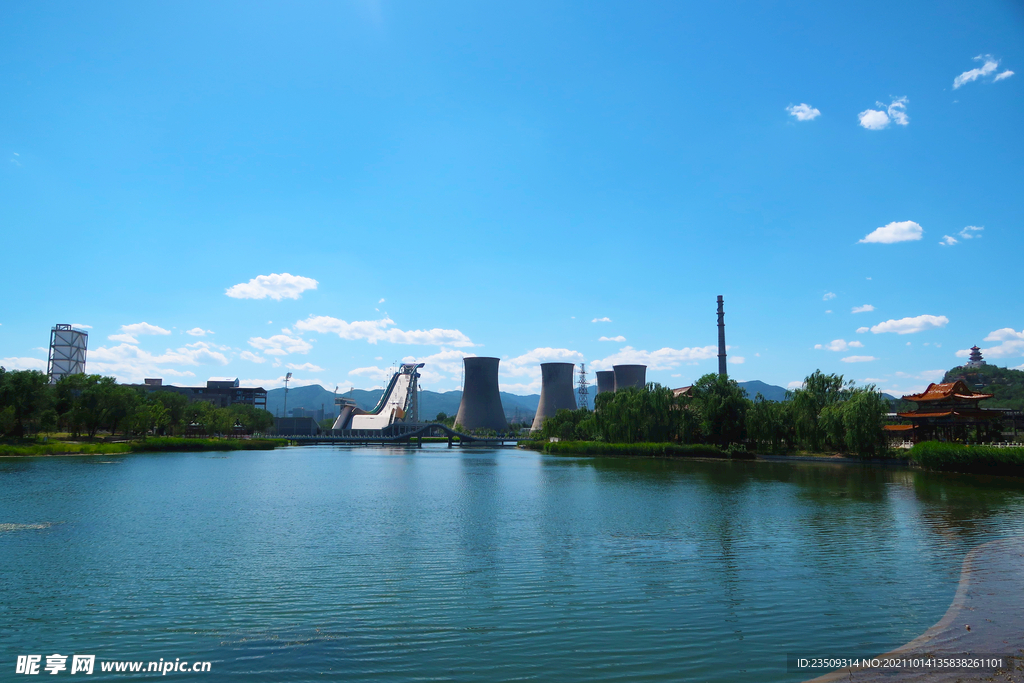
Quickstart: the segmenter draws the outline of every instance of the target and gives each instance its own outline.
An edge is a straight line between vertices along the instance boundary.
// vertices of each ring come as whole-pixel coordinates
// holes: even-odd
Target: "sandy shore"
[[[990,542],[975,549],[965,558],[958,590],[951,605],[942,619],[916,639],[893,651],[878,655],[878,659],[911,657],[924,655],[950,657],[970,654],[1001,655],[1017,655],[1017,660],[1007,662],[1007,668],[999,671],[988,670],[970,673],[923,670],[840,669],[814,679],[806,683],[824,683],[847,681],[862,683],[885,682],[936,682],[941,683],[993,681],[1024,683],[1024,536]]]

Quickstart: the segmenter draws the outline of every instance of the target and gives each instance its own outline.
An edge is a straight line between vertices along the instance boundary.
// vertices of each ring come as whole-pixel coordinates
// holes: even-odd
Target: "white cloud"
[[[802,103],[798,105],[791,105],[786,107],[786,111],[792,116],[793,116],[799,121],[809,121],[814,119],[822,113],[819,110],[805,103]]]
[[[116,334],[108,336],[109,340],[118,342],[120,343],[137,344],[139,343],[137,339],[133,336],[128,334]]]
[[[337,334],[340,338],[350,340],[365,340],[372,344],[384,341],[399,344],[430,345],[463,347],[474,346],[471,340],[460,330],[435,328],[428,330],[417,330],[405,331],[392,327],[394,321],[387,317],[380,320],[348,322],[328,316],[311,316],[305,320],[299,321],[293,326],[298,330]]]
[[[205,336],[208,334],[213,334],[212,330],[205,330],[199,327],[196,327],[186,331],[186,334],[193,336]]]
[[[606,322],[612,322],[612,320],[608,317],[604,317],[600,318],[596,318],[592,319],[591,323]]]
[[[613,337],[602,336],[597,340],[600,341],[621,342],[625,342],[626,338],[621,335]]]
[[[874,306],[870,304],[866,304],[861,306],[857,306],[852,309],[851,313],[855,314],[860,313],[866,312],[870,312],[875,310]]]
[[[262,363],[266,362],[266,358],[247,350],[246,351],[242,351],[239,357],[244,360],[256,363]]]
[[[393,374],[387,369],[381,368],[374,366],[358,368],[349,371],[349,375],[375,380],[381,382],[388,380]]]
[[[745,364],[745,357],[741,356],[731,356],[729,359],[729,363],[734,364]]]
[[[499,367],[499,386],[501,390],[513,393],[538,393],[541,385],[541,373],[540,364],[548,362],[568,362],[576,364],[584,361],[583,355],[579,351],[563,348],[539,347],[521,355],[502,362]],[[500,377],[524,378],[529,381],[509,382]]]
[[[837,296],[835,293],[831,292],[826,292],[823,297],[823,301],[828,301],[836,298]]]
[[[640,364],[647,365],[649,370],[661,370],[674,369],[681,364],[715,358],[718,352],[717,345],[676,349],[666,347],[655,351],[639,350],[629,346],[624,347],[614,354],[603,359],[592,362],[591,366],[593,370],[607,370],[618,364]]]
[[[378,304],[386,303],[385,302],[385,298],[380,298],[378,302]]]
[[[983,231],[985,227],[975,226],[967,226],[958,232],[959,238],[966,240],[979,239],[983,236],[980,234],[976,234]],[[951,246],[958,243],[960,241],[954,237],[945,234],[939,244],[946,246]]]
[[[825,311],[826,314],[831,314],[834,312],[830,309]]]
[[[940,380],[944,377],[946,370],[942,369],[938,369],[934,370],[929,370],[919,373],[915,378],[931,382],[936,382]]]
[[[264,352],[266,355],[286,355],[292,353],[296,353],[307,354],[312,348],[312,344],[301,338],[285,335],[274,335],[268,338],[254,337],[249,339],[248,343],[253,347]]]
[[[884,333],[910,334],[945,327],[950,320],[945,316],[922,315],[914,317],[908,317],[897,320],[889,320],[870,327],[870,331],[875,334]]]
[[[886,128],[890,123],[889,118],[885,111],[873,110],[869,109],[862,112],[858,115],[859,122],[862,127],[871,130],[880,130]]]
[[[863,326],[865,327],[861,327],[857,328],[856,333],[858,334],[862,334],[870,331],[869,327]]]
[[[9,357],[0,359],[0,365],[8,370],[36,370],[45,372],[47,368],[47,361],[29,357]]]
[[[70,325],[72,328],[85,330],[92,329],[92,327],[93,326],[84,324],[78,323],[74,323]]]
[[[857,116],[861,126],[870,130],[880,130],[886,128],[890,122],[905,126],[909,124],[909,118],[905,111],[909,100],[905,97],[896,98],[888,105],[881,102],[875,102],[880,109],[870,109],[863,111]]]
[[[953,86],[954,90],[966,84],[993,73],[998,69],[999,62],[990,55],[979,55],[974,58],[977,61],[983,61],[983,65],[979,68],[975,68],[962,73],[954,79]],[[1000,80],[1000,76],[998,76],[993,80]]]
[[[290,363],[285,366],[290,369],[298,371],[311,372],[320,372],[324,369],[311,363],[307,362],[302,364],[296,364]]]
[[[792,381],[787,384],[787,389],[792,390],[802,389],[804,385],[804,381]]]
[[[224,293],[229,297],[241,299],[260,299],[269,298],[279,301],[283,299],[298,299],[304,291],[317,288],[318,282],[310,278],[285,273],[279,274],[273,273],[269,275],[260,275],[246,283],[239,283],[227,289]]]
[[[922,239],[923,229],[920,225],[913,221],[902,221],[898,222],[892,222],[882,227],[877,228],[858,242],[861,243],[876,243],[889,244],[907,241],[913,241]]]
[[[430,383],[433,387],[434,383],[452,382],[457,386],[463,367],[463,358],[471,355],[461,350],[453,349],[443,349],[437,353],[429,355],[419,356],[410,355],[402,358],[402,363],[424,363],[425,367],[420,370],[422,384]],[[383,360],[380,356],[375,360]]]
[[[840,359],[844,362],[849,363],[871,362],[878,359],[872,356],[850,356]]]
[[[845,351],[849,348],[859,348],[864,347],[862,343],[858,341],[847,342],[842,339],[837,339],[825,344],[816,344],[813,349],[820,350],[827,350],[837,352]]]
[[[182,371],[167,366],[184,365],[194,366],[207,363],[226,365],[229,359],[215,347],[204,342],[197,342],[175,350],[167,349],[163,354],[153,354],[127,342],[113,347],[102,347],[89,351],[87,368],[89,372],[116,376],[120,381],[138,382],[147,377],[173,376],[178,377],[194,377],[194,372]]]
[[[906,113],[906,107],[909,98],[903,97],[897,98],[887,107],[887,112],[891,120],[897,124],[905,126],[909,124],[909,118]]]
[[[975,233],[983,231],[985,227],[973,226],[967,226],[958,233],[964,239],[969,239],[980,238],[983,236]]]
[[[985,358],[1001,358],[1016,357],[1024,355],[1024,330],[1018,332],[1011,328],[1001,328],[990,333],[983,340],[1002,343],[988,348],[983,348],[982,352]],[[956,357],[964,358],[970,356],[970,349],[956,351]]]
[[[1024,339],[1024,330],[1021,332],[1017,332],[1011,328],[1002,328],[989,333],[984,339],[984,341],[1006,341],[1011,340]]]
[[[997,82],[1003,80],[1012,76],[1015,72],[1009,70],[1005,70],[997,75],[993,80],[993,82]]]
[[[285,376],[283,375],[274,379],[240,379],[239,384],[243,387],[262,387],[267,389],[283,387]],[[320,385],[325,387],[325,381],[317,378],[309,378],[303,379],[293,377],[289,382],[289,386],[293,388],[303,386]]]
[[[523,374],[522,369],[548,362],[567,362],[578,363],[584,360],[583,355],[578,351],[562,348],[540,347],[519,356],[509,359],[506,365],[509,369],[510,374]],[[520,368],[520,370],[511,370],[511,368]]]
[[[121,332],[132,336],[145,335],[171,335],[170,331],[155,325],[144,322],[127,325],[123,325],[119,328]]]

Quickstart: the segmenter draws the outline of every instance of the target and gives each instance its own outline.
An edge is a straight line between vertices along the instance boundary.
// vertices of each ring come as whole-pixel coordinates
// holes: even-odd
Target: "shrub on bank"
[[[208,451],[253,450],[270,450],[288,445],[288,439],[214,439],[166,437],[157,437],[130,444],[132,452]]]
[[[37,456],[71,454],[69,455],[81,455],[122,454],[132,452],[159,452],[253,450],[269,450],[279,447],[287,446],[289,442],[285,439],[191,439],[171,437],[157,437],[143,441],[127,443],[88,443],[84,444],[55,441],[50,443],[22,444],[0,444],[0,456]]]
[[[69,454],[111,454],[126,453],[131,451],[131,446],[125,443],[107,444],[102,443],[92,444],[71,444],[59,442],[44,443],[18,445],[0,444],[0,456],[35,456]]]
[[[967,446],[958,444],[934,441],[918,443],[908,453],[912,460],[927,469],[962,472],[1005,475],[1024,476],[1024,448],[999,448],[987,446]]]

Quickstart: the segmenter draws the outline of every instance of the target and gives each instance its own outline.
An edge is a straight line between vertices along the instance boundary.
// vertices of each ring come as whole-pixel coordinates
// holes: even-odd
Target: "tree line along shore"
[[[800,389],[793,390],[786,401],[769,401],[758,395],[752,401],[735,381],[714,373],[702,376],[687,392],[675,392],[658,384],[597,395],[594,410],[562,410],[549,419],[526,447],[557,455],[601,456],[702,457],[748,459],[761,455],[846,455],[865,460],[905,460],[929,469],[1020,476],[1024,476],[1024,448],[1007,448],[934,442],[919,443],[910,449],[891,449],[884,428],[891,405],[873,385],[858,386],[838,375],[818,371],[808,376]]]
[[[909,450],[891,451],[883,427],[891,406],[874,385],[858,386],[838,375],[815,371],[784,401],[768,401],[758,394],[752,401],[735,381],[714,373],[702,376],[687,392],[675,392],[658,384],[597,395],[594,409],[561,410],[524,446],[554,454],[581,455],[748,458],[763,455],[844,454],[863,459],[906,459],[932,469],[1024,476],[1024,448],[1000,448],[931,442],[922,443]],[[145,392],[98,375],[68,375],[53,384],[39,371],[8,371],[0,366],[0,455],[94,454],[157,451],[265,449],[288,444],[286,439],[251,438],[272,429],[275,420],[268,411],[241,404],[219,409],[206,402],[189,402],[185,396],[171,392]],[[96,435],[102,431],[112,436],[122,434],[121,443],[100,442]],[[248,438],[217,438],[226,435]]]
[[[252,437],[272,430],[274,419],[268,411],[243,403],[220,409],[205,401],[190,402],[186,396],[171,392],[146,392],[134,387],[118,384],[114,378],[83,374],[67,375],[50,385],[47,375],[37,371],[8,371],[0,366],[0,455],[112,454],[134,452],[221,450],[264,450],[287,444],[288,440]]]

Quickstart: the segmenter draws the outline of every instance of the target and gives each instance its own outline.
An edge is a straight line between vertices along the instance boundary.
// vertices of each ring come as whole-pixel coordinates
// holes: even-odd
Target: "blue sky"
[[[669,3],[50,3],[10,2],[2,10],[0,137],[3,267],[0,271],[0,365],[44,369],[49,329],[55,322],[89,325],[89,372],[188,384],[226,375],[272,389],[291,370],[299,384],[377,387],[394,360],[423,359],[426,389],[458,389],[463,355],[500,356],[503,388],[521,394],[539,389],[539,361],[585,359],[592,371],[620,362],[646,362],[651,380],[679,387],[716,368],[715,295],[725,295],[732,377],[788,386],[818,368],[900,393],[921,388],[961,361],[957,353],[978,343],[993,363],[1024,365],[1020,262],[1024,238],[1024,9],[1018,2]]]

